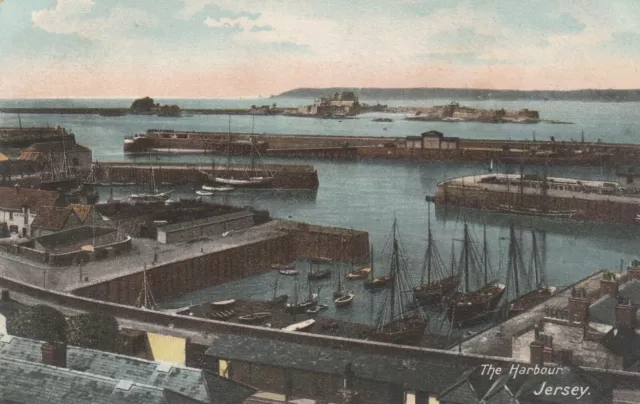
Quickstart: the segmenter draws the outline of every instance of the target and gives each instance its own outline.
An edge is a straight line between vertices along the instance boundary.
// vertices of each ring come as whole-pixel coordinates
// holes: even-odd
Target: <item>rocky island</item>
[[[456,102],[452,102],[451,104],[431,107],[408,107],[396,109],[396,112],[414,113],[404,118],[408,120],[421,121],[465,122],[500,123],[538,123],[542,122],[559,124],[564,122],[540,119],[539,111],[526,109],[512,110],[499,109],[495,110],[483,109],[478,109],[462,106]]]

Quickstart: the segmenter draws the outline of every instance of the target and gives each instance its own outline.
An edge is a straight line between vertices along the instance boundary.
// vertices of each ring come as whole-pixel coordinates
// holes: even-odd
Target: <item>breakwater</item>
[[[107,184],[120,185],[134,183],[139,184],[150,183],[152,179],[152,168],[156,184],[201,184],[209,182],[206,173],[215,173],[219,175],[224,175],[243,172],[247,169],[247,165],[215,166],[206,166],[182,164],[162,164],[156,165],[121,162],[102,162],[94,164],[94,181],[100,184]],[[270,172],[275,178],[270,188],[295,189],[317,189],[319,185],[317,172],[313,166],[303,165],[272,165],[256,166],[254,176],[265,176]]]
[[[225,145],[232,145],[232,154],[250,154],[252,149],[234,146],[247,145],[253,140],[263,155],[280,157],[352,160],[359,159],[389,159],[476,162],[490,162],[514,164],[587,165],[606,165],[635,164],[640,158],[640,145],[630,144],[574,141],[570,142],[542,141],[523,141],[507,139],[468,139],[446,136],[436,131],[425,132],[418,136],[394,137],[268,134],[254,135],[247,133],[197,132],[153,130],[136,139],[127,139],[124,146],[125,152],[168,152],[172,153],[219,152],[225,149]]]
[[[564,219],[589,220],[611,223],[634,224],[636,216],[640,214],[640,197],[616,194],[607,194],[596,189],[592,192],[577,191],[570,188],[583,187],[580,180],[575,180],[576,186],[559,186],[555,189],[544,190],[539,188],[520,187],[517,181],[512,180],[512,184],[496,184],[485,180],[493,175],[481,175],[447,180],[437,184],[435,199],[435,203],[441,205],[449,205],[516,214],[556,217]]]

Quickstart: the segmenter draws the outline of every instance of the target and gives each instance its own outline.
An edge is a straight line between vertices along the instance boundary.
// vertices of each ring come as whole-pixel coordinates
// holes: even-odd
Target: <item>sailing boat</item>
[[[309,268],[308,279],[311,280],[318,280],[325,279],[331,277],[331,273],[330,269],[326,269],[322,270],[318,269],[314,270],[314,260],[310,260],[309,263]]]
[[[372,257],[373,259],[372,250],[373,247],[371,245],[370,250],[370,262],[371,260],[370,265],[369,267],[362,267],[358,269],[354,270],[353,269],[346,275],[347,279],[353,280],[358,279],[366,278],[370,273],[373,267],[373,264]]]
[[[484,266],[484,283],[482,287],[474,291],[470,290],[470,265],[478,264],[478,254],[472,246],[472,241],[469,233],[468,226],[465,222],[464,227],[464,233],[463,248],[460,259],[460,267],[463,271],[464,277],[463,289],[454,293],[450,301],[447,312],[447,316],[454,326],[462,327],[483,321],[493,312],[500,301],[506,289],[505,285],[496,281],[488,282],[488,270],[486,240],[486,231],[484,242],[484,253],[482,259]]]
[[[334,293],[334,302],[337,307],[342,307],[350,305],[355,297],[355,293],[352,291],[347,291],[342,280],[342,271],[340,271],[337,281],[337,289]]]
[[[401,259],[399,242],[396,234],[397,226],[394,217],[392,236],[392,254],[390,262],[391,286],[386,294],[379,317],[377,329],[373,332],[373,338],[382,342],[402,344],[416,344],[421,340],[428,324],[428,318],[419,306],[412,310],[406,310],[407,302],[403,300],[407,297],[405,291],[411,290],[405,263]]]
[[[510,318],[522,313],[552,297],[557,291],[556,287],[546,285],[543,275],[543,271],[539,254],[538,253],[536,236],[534,231],[532,231],[532,248],[529,275],[534,275],[535,279],[535,289],[519,297],[518,271],[517,267],[521,262],[521,257],[514,231],[512,224],[510,232],[509,262],[514,271],[515,299],[508,303],[508,308],[507,317]]]
[[[422,269],[421,276],[420,285],[413,288],[413,293],[415,298],[420,304],[427,305],[437,303],[441,303],[444,299],[449,297],[455,292],[458,287],[460,282],[460,278],[459,274],[453,274],[453,265],[451,269],[452,275],[445,277],[445,266],[433,239],[430,224],[430,213],[429,211],[428,228],[428,244]]]
[[[373,265],[374,260],[373,247],[371,247],[370,256],[371,254],[371,265],[368,279],[364,283],[364,287],[368,289],[378,289],[386,287],[390,285],[392,280],[393,274],[376,277],[374,275],[374,263]]]
[[[310,293],[308,299],[302,302],[299,302],[299,284],[297,278],[294,284],[294,303],[287,303],[285,306],[285,312],[293,315],[298,314],[303,314],[308,309],[312,307],[317,305],[317,299],[318,295]]]
[[[162,202],[168,200],[170,196],[173,192],[173,190],[168,191],[164,192],[159,192],[156,187],[155,174],[153,164],[151,167],[150,191],[149,193],[131,194],[130,197],[131,200],[136,203],[145,203]]]
[[[236,176],[231,174],[230,159],[231,138],[230,117],[229,115],[229,127],[227,147],[226,146],[227,164],[225,176],[211,174],[212,179],[215,183],[233,187],[252,188],[262,188],[270,186],[275,178],[271,172],[261,163],[263,167],[263,175],[259,177],[256,173],[255,166],[255,160],[256,156],[261,159],[260,154],[256,146],[256,142],[253,134],[250,138],[251,148],[251,159],[250,170],[245,169],[241,178],[236,178]],[[266,170],[266,176],[264,173]]]

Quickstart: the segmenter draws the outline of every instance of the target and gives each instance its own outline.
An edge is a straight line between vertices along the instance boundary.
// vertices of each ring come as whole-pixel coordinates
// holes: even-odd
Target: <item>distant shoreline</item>
[[[612,89],[602,90],[594,89],[572,90],[501,90],[454,88],[358,88],[337,87],[333,88],[296,88],[271,97],[276,98],[290,97],[295,98],[319,98],[328,94],[339,93],[345,91],[353,91],[360,99],[401,100],[409,101],[416,100],[441,99],[449,99],[453,101],[485,101],[489,100],[512,101],[579,101],[612,102],[640,102],[640,89],[616,90]]]

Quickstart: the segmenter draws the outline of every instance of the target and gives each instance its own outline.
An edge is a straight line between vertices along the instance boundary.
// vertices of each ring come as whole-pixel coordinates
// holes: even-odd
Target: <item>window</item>
[[[13,212],[9,212],[9,220],[13,220]]]

